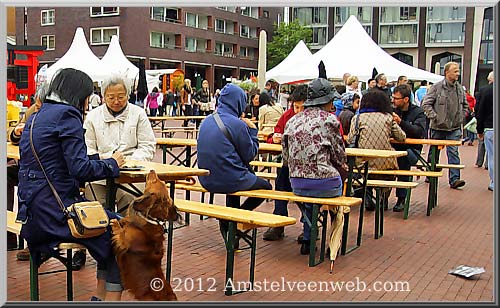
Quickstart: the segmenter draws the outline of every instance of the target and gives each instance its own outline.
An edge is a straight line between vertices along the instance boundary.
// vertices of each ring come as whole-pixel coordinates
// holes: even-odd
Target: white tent
[[[280,83],[287,83],[293,81],[300,80],[300,74],[292,74],[295,73],[299,73],[294,70],[300,62],[313,56],[309,49],[301,39],[298,43],[286,58],[273,68],[266,73],[266,80],[273,79]]]
[[[101,66],[108,67],[112,70],[109,72],[118,74],[123,75],[132,82],[136,79],[138,79],[139,68],[130,62],[124,54],[122,50],[117,36],[113,35],[109,46],[105,54],[101,60]]]
[[[321,60],[324,62],[328,78],[333,78],[342,79],[343,73],[349,73],[356,76],[361,80],[366,81],[372,77],[372,72],[374,67],[380,73],[384,73],[388,80],[397,80],[398,76],[403,75],[407,76],[410,80],[427,80],[433,82],[441,81],[444,77],[408,65],[394,58],[376,44],[366,32],[355,16],[351,16],[330,42],[308,59],[303,61],[292,70],[288,72],[288,82],[296,80],[310,79],[317,78],[318,74],[318,65]]]
[[[100,59],[94,54],[88,45],[82,28],[78,27],[76,31],[71,45],[65,54],[55,63],[47,69],[47,77],[49,81],[52,78],[58,70],[65,68],[72,68],[80,70],[86,73],[95,81],[102,81],[109,73],[107,67],[102,64]]]

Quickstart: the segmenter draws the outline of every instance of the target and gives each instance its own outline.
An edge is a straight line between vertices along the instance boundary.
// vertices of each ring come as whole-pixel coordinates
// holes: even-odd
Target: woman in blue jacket
[[[63,69],[54,78],[50,85],[47,98],[39,111],[28,119],[20,141],[20,162],[18,194],[19,208],[17,219],[23,222],[21,236],[27,241],[30,252],[39,252],[49,256],[54,255],[57,245],[61,242],[71,242],[84,244],[97,262],[97,297],[107,300],[120,300],[122,289],[119,272],[112,249],[111,240],[111,229],[98,237],[83,239],[74,238],[71,234],[64,215],[31,148],[30,141],[30,130],[32,126],[33,144],[36,152],[50,180],[66,207],[76,202],[85,201],[79,192],[80,182],[96,180],[119,176],[119,167],[124,164],[123,154],[117,152],[110,159],[99,160],[97,156],[93,161],[87,155],[87,150],[84,139],[83,116],[93,89],[92,79],[83,72],[73,69]],[[114,213],[108,212],[109,219],[117,218]]]
[[[259,189],[272,189],[271,183],[258,177],[250,170],[249,163],[257,156],[259,145],[257,135],[258,131],[254,123],[243,116],[246,104],[246,94],[238,85],[228,84],[220,91],[219,103],[216,111],[231,137],[232,141],[227,138],[217,124],[214,118],[214,114],[208,116],[201,124],[197,144],[198,167],[210,170],[210,176],[199,177],[199,181],[204,188],[213,193],[230,193],[241,191]],[[247,198],[240,208],[240,197],[226,195],[226,206],[249,210],[253,210],[265,200],[260,198]],[[224,236],[227,230],[226,222],[221,222],[221,230]]]

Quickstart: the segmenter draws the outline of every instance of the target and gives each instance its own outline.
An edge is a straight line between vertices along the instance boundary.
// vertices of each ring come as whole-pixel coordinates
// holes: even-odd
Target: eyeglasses
[[[400,100],[405,98],[403,97],[396,97],[392,96],[392,99],[395,100]]]

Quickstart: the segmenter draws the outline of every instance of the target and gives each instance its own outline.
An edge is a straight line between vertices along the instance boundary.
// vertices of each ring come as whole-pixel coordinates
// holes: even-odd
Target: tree
[[[267,66],[267,70],[271,69],[287,57],[300,40],[302,40],[307,44],[312,42],[312,29],[302,25],[298,19],[297,19],[287,24],[282,22],[278,26],[274,23],[274,33],[271,41],[267,45],[267,57],[268,61]]]

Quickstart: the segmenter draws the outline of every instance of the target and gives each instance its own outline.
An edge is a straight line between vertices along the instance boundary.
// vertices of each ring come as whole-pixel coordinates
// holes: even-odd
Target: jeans
[[[158,109],[159,108],[150,108],[150,116],[154,117],[155,116],[156,116]]]
[[[293,191],[291,185],[289,175],[289,169],[287,166],[283,166],[280,170],[279,168],[275,184],[275,189],[278,191],[284,191],[291,192]],[[288,216],[288,201],[282,200],[275,200],[275,207],[273,213],[274,215]]]
[[[450,140],[461,140],[462,134],[461,129],[457,129],[453,131],[447,131],[437,130],[431,129],[431,139]],[[446,151],[448,159],[448,164],[453,164],[457,165],[460,164],[460,159],[459,155],[458,146],[446,146]],[[449,178],[449,185],[453,184],[455,181],[460,179],[460,169],[450,168],[448,172]],[[439,160],[439,155],[440,151],[437,149],[437,156]],[[430,150],[429,153],[430,156]]]
[[[407,156],[399,157],[397,158],[398,166],[400,170],[410,170],[411,166],[415,165],[418,161],[418,157],[417,154],[420,154],[420,150],[412,149],[407,149]],[[405,198],[406,196],[407,189],[402,188],[398,188],[397,190],[396,188],[396,195],[398,198]],[[410,176],[398,176],[398,181],[409,182],[410,180]]]
[[[494,136],[494,131],[492,130],[488,130],[484,132],[484,142],[486,150],[487,156],[490,157],[490,158],[487,163],[490,180],[489,188],[494,189],[494,140],[493,142]]]
[[[488,156],[487,156],[485,147],[484,140],[479,139],[478,147],[477,152],[476,165],[480,167],[484,166],[482,165],[488,166]],[[485,155],[486,153],[486,157],[485,159]]]
[[[259,198],[250,197],[245,200],[240,207],[240,196],[226,195],[226,206],[235,208],[239,208],[247,210],[253,210],[259,206],[265,199]],[[268,181],[261,178],[257,177],[257,179],[253,186],[246,190],[266,189],[269,190],[273,189],[271,185]]]
[[[337,197],[342,195],[343,189],[342,185],[339,187],[333,188],[329,190],[311,190],[293,189],[293,192],[295,195],[307,197],[326,198],[330,198]],[[305,220],[302,220],[303,224],[303,238],[306,242],[310,240],[310,236],[311,226]],[[313,204],[309,203],[304,203],[304,210],[305,214],[310,222],[312,222],[312,212]]]

